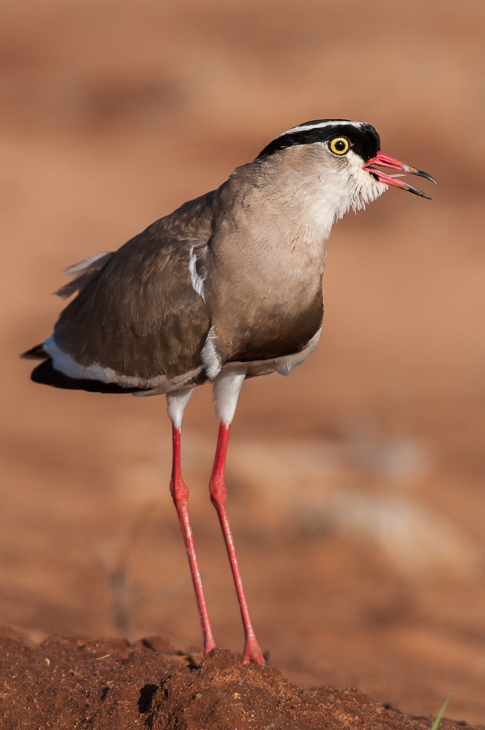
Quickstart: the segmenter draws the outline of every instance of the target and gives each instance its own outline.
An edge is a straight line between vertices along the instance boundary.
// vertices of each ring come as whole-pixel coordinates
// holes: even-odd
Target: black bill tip
[[[424,198],[429,200],[433,199],[430,196],[418,189],[414,187],[407,184],[406,183],[404,189],[416,195]],[[434,179],[433,182],[435,182]]]
[[[422,177],[430,181],[435,184],[439,184],[437,182],[432,176],[425,172],[417,169],[406,164],[403,168],[405,172],[418,176]],[[427,196],[423,194],[423,197],[429,197]]]

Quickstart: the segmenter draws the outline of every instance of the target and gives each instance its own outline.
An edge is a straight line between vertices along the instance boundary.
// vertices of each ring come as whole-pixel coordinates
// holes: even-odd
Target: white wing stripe
[[[189,270],[191,277],[192,286],[195,291],[202,299],[205,303],[205,299],[203,287],[204,282],[198,274],[197,275],[196,266],[197,260],[196,255],[194,252],[194,246],[192,246],[189,253]]]

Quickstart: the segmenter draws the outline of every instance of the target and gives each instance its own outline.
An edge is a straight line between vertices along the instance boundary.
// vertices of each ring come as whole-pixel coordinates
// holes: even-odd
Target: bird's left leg
[[[187,505],[189,491],[182,478],[180,451],[181,427],[184,410],[192,395],[193,390],[183,390],[167,394],[168,414],[172,422],[173,444],[173,453],[172,474],[170,484],[171,493],[178,515],[190,568],[204,640],[204,655],[216,647],[211,627],[197,559]]]
[[[227,449],[231,424],[233,419],[240,390],[246,374],[246,369],[239,368],[220,373],[214,382],[214,406],[220,423],[216,453],[210,484],[210,496],[219,518],[223,533],[233,575],[245,632],[245,641],[243,657],[243,664],[253,662],[264,666],[265,661],[251,622],[240,573],[234,542],[225,506],[227,491],[224,478]]]

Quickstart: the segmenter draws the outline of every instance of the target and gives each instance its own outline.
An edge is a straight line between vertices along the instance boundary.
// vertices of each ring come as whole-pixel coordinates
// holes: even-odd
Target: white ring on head
[[[349,125],[358,128],[364,125],[365,123],[340,120],[333,120],[315,124],[309,124],[297,126],[290,129],[277,136],[276,139],[288,134],[306,131],[323,128],[330,126],[345,125]]]

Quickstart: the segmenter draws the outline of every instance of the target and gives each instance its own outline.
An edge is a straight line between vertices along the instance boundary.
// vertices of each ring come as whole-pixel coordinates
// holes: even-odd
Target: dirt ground
[[[214,649],[206,656],[176,652],[167,640],[160,637],[147,637],[133,644],[122,640],[100,640],[79,636],[69,638],[53,635],[36,647],[12,629],[0,629],[2,693],[0,703],[3,730],[39,727],[67,730],[78,727],[88,727],[94,730],[123,730],[137,726],[167,730],[249,730],[256,728],[291,730],[296,727],[305,730],[384,727],[390,730],[428,730],[432,719],[408,716],[391,707],[382,705],[355,688],[339,691],[321,687],[306,690],[291,683],[272,668],[241,664],[238,656],[228,650]],[[472,726],[443,719],[439,725],[443,730],[464,727],[473,730]]]
[[[229,448],[228,505],[255,630],[272,667],[300,687],[353,687],[412,716],[435,716],[450,689],[454,691],[446,716],[473,724],[485,724],[485,583],[484,579],[485,451],[485,260],[483,208],[485,150],[483,89],[485,6],[478,0],[458,5],[450,0],[405,3],[250,0],[162,3],[157,0],[37,0],[4,0],[0,9],[0,185],[2,370],[0,444],[0,622],[29,637],[22,651],[42,664],[48,635],[110,637],[109,641],[164,635],[186,655],[200,652],[200,630],[179,528],[169,495],[170,431],[164,400],[55,391],[29,382],[30,364],[17,355],[47,337],[63,303],[49,294],[65,283],[61,270],[95,252],[113,249],[182,202],[219,185],[236,166],[253,158],[278,133],[309,118],[340,117],[370,121],[380,131],[383,151],[431,173],[440,181],[429,202],[393,189],[357,216],[349,215],[333,229],[324,283],[325,325],[318,351],[286,379],[276,375],[244,384]],[[182,447],[184,474],[191,491],[190,509],[216,642],[221,648],[242,651],[242,630],[226,557],[207,489],[217,430],[208,387],[198,389],[185,416]],[[145,685],[161,686],[161,657],[123,647],[133,662],[148,661]],[[48,639],[49,650],[62,667],[61,653],[81,645]],[[279,694],[284,680],[262,673]],[[326,690],[312,690],[306,698],[325,697]]]

